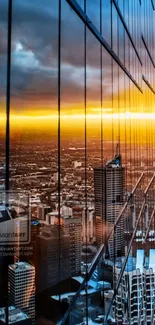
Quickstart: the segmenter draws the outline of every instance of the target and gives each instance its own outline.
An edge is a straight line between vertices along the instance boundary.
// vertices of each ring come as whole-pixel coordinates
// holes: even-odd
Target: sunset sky
[[[12,53],[11,86],[11,117],[12,123],[17,126],[19,123],[26,124],[32,127],[35,121],[39,124],[46,125],[57,122],[57,86],[58,66],[57,57],[58,45],[57,41],[58,29],[58,0],[13,0]],[[66,2],[62,0],[61,69],[61,113],[62,123],[67,123],[68,126],[84,119],[84,28],[83,24]],[[130,106],[128,96],[129,84],[122,71],[118,72],[118,68],[114,65],[113,72],[113,102],[112,104],[111,58],[103,48],[103,120],[111,124],[112,119],[116,120],[145,119],[147,113],[147,119],[155,119],[154,112],[154,105],[149,98],[147,106],[142,105],[142,98],[141,94],[133,96]],[[87,105],[88,123],[99,125],[101,104],[100,95],[100,46],[88,30],[87,35]],[[7,0],[0,0],[0,7],[0,98],[0,106],[1,110],[0,119],[0,123],[4,122],[5,102],[6,76],[7,23]],[[99,28],[99,1],[89,0],[88,15],[97,28]],[[109,23],[110,11],[107,0],[104,3],[103,21],[104,21],[103,35],[108,43],[110,37]],[[124,42],[122,38],[122,45],[120,41],[120,52]],[[119,105],[118,102],[118,86],[119,88]],[[77,2],[82,5],[83,0]],[[134,114],[139,111],[140,115]],[[126,105],[123,99],[126,98]]]

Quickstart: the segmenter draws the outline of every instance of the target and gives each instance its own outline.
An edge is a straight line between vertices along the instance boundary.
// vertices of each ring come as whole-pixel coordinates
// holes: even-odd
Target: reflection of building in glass
[[[50,225],[42,227],[39,237],[37,235],[36,244],[36,288],[38,292],[46,289],[70,277],[71,274],[69,266],[70,264],[70,240],[69,235],[66,235],[63,230],[56,225],[50,226]]]
[[[60,211],[61,218],[59,220],[58,215],[59,215],[58,211],[51,212],[46,215],[46,224],[55,225],[59,226],[59,221],[60,221],[61,228],[64,230],[64,234],[65,234],[70,237],[69,238],[70,246],[70,251],[69,255],[70,259],[70,269],[71,275],[75,275],[80,273],[81,267],[81,260],[82,240],[82,223],[81,219],[82,219],[81,215],[76,215],[76,213],[72,213],[72,209],[68,207],[63,206]]]
[[[150,249],[149,257],[145,257],[143,248],[136,251],[137,253],[136,258],[129,257],[119,288],[115,301],[115,315],[117,324],[128,324],[129,320],[131,324],[138,325],[142,325],[144,324],[149,325],[154,324],[155,318],[155,249]],[[115,270],[115,280],[116,286],[120,272],[120,269],[118,265]]]
[[[124,200],[124,189],[125,169],[121,163],[121,155],[116,155],[113,159],[106,164],[103,168],[94,168],[94,179],[95,201],[95,205],[96,227],[96,238],[97,246],[100,247],[102,243],[106,240],[106,236],[110,233],[112,226],[116,220],[123,204]],[[121,255],[124,250],[124,238],[123,232],[124,224],[122,219],[117,228],[116,233],[116,238],[114,243],[113,237],[109,242],[109,250],[111,256],[116,255]]]
[[[86,214],[85,208],[83,211],[82,216],[82,241],[85,243],[90,243],[94,242],[95,238],[95,228],[94,211],[94,207],[88,207],[87,210],[87,217]]]
[[[71,275],[73,276],[80,273],[81,269],[81,260],[82,240],[82,231],[81,220],[80,218],[72,217],[64,217],[62,220],[63,228],[65,233],[69,236],[70,246],[70,251],[69,255],[70,259],[70,267]]]
[[[25,262],[17,262],[17,263],[10,265],[9,266],[9,271],[8,269],[9,277],[9,303],[19,308],[29,316],[31,317],[33,324],[35,321],[35,268],[29,264]]]
[[[126,187],[130,194],[142,171],[147,171],[147,177],[153,166],[155,142],[154,131],[154,96],[155,92],[154,63],[155,0],[128,0],[124,1],[108,0],[101,1],[71,0],[29,0],[25,1],[0,1],[0,12],[1,18],[0,31],[3,46],[8,37],[8,47],[4,46],[0,60],[1,77],[7,82],[0,82],[1,129],[4,136],[0,142],[1,153],[0,164],[0,187],[6,182],[6,188],[26,189],[32,193],[30,204],[32,213],[45,221],[46,213],[51,223],[52,214],[47,214],[46,207],[42,204],[60,209],[62,205],[87,207],[94,204],[92,166],[102,166],[102,158],[113,157],[113,148],[118,138],[121,145],[121,152],[126,172]],[[111,230],[123,203],[123,167],[119,166],[120,160],[117,156],[102,168],[95,169],[95,203],[96,237],[98,251],[91,266],[86,264],[91,262],[89,252],[84,260],[86,270],[92,270],[92,265],[100,271],[100,247]],[[52,278],[62,267],[64,276],[68,276],[70,272],[69,265],[75,266],[76,254],[79,262],[80,240],[76,246],[73,234],[59,236],[65,227],[59,221],[56,227],[60,227],[56,234],[40,239],[44,247],[39,246],[40,256],[37,256],[37,267],[42,267],[41,281],[46,281],[46,277]],[[120,220],[115,233],[116,241],[109,241],[110,256],[114,256],[114,243],[117,255],[123,254],[123,225]],[[130,216],[127,215],[126,244],[127,249],[134,228],[130,222]],[[140,207],[133,200],[131,210],[135,210],[134,226]],[[12,27],[8,28],[11,22],[8,5],[13,8]],[[142,188],[137,198],[141,205],[144,193]],[[38,233],[38,228],[32,228],[32,241]],[[76,229],[72,226],[66,226],[68,233]],[[91,308],[91,302],[86,294],[85,300]],[[8,279],[4,276],[5,267],[1,272],[6,284]],[[135,246],[140,243],[138,234]],[[61,280],[61,271],[56,277]],[[87,242],[88,234],[82,238]],[[1,217],[7,217],[5,213],[1,213]],[[68,252],[69,257],[61,257]],[[108,265],[110,276],[112,267]],[[8,51],[8,60],[4,61]],[[5,123],[8,127],[8,133],[5,129]],[[73,237],[73,246],[69,239]],[[3,118],[6,114],[7,122]],[[95,269],[93,275],[98,274]],[[41,206],[37,209],[38,202]],[[86,277],[91,276],[91,271]],[[79,240],[78,234],[75,240]]]
[[[81,253],[82,247],[81,218],[77,217],[69,217],[61,216],[60,221],[60,230],[59,225],[58,211],[46,214],[46,222],[40,230],[40,234],[37,238],[36,256],[37,260],[36,264],[37,282],[37,289],[39,291],[56,284],[61,281],[69,277],[80,273],[81,269]]]

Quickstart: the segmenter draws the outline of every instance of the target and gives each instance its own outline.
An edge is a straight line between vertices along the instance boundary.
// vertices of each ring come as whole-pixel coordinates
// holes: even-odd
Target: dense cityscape
[[[155,123],[155,0],[148,0],[0,0],[0,200],[0,325],[125,325],[155,325],[155,134],[154,129]]]
[[[10,206],[8,212],[12,217],[23,216],[26,211],[29,215],[30,238],[28,238],[27,245],[19,244],[13,247],[7,246],[1,249],[1,258],[3,263],[7,256],[16,264],[9,265],[9,277],[15,278],[12,272],[16,272],[20,279],[20,267],[25,273],[25,279],[30,277],[29,287],[33,284],[32,302],[23,310],[32,317],[33,324],[36,318],[36,324],[52,324],[51,321],[59,323],[67,305],[82,282],[87,270],[101,246],[104,238],[104,227],[99,216],[107,214],[109,233],[126,199],[130,194],[127,190],[135,185],[132,181],[136,182],[142,172],[140,167],[141,162],[131,162],[132,166],[128,175],[128,181],[125,177],[125,171],[126,167],[122,167],[122,157],[126,156],[122,149],[122,156],[117,153],[118,145],[114,144],[115,152],[112,158],[112,150],[108,142],[105,151],[107,156],[103,158],[103,170],[107,169],[107,184],[106,193],[108,200],[102,197],[105,193],[105,178],[102,174],[100,152],[100,142],[95,139],[88,144],[89,160],[85,169],[84,149],[79,140],[68,141],[68,147],[62,145],[61,174],[61,191],[58,191],[57,148],[52,141],[48,144],[46,140],[39,142],[34,139],[25,139],[18,150],[18,139],[13,142],[10,154],[10,176],[11,190]],[[93,324],[102,322],[106,313],[113,294],[112,278],[113,279],[112,267],[118,264],[116,271],[116,277],[120,276],[118,272],[122,256],[125,256],[125,250],[133,233],[134,215],[132,209],[135,205],[129,201],[129,205],[126,209],[124,216],[119,222],[116,240],[112,237],[109,241],[105,260],[100,270],[96,266],[88,285],[88,292],[92,301],[89,312]],[[76,304],[77,312],[73,311],[71,315],[71,324],[77,324],[85,320],[85,312],[81,313],[81,303],[85,309],[84,291],[80,291],[80,299]],[[18,280],[19,284],[11,281],[12,285],[10,300],[14,305],[19,304],[15,292],[22,283]],[[5,167],[4,159],[1,159],[1,192],[4,200]],[[131,269],[136,262],[136,254],[140,254],[144,246],[140,242],[138,253],[136,248],[138,242],[133,248],[134,262],[129,261]],[[115,319],[110,311],[108,324],[115,324]],[[146,187],[151,174],[143,181],[142,188]],[[23,281],[23,290],[29,291],[28,285]],[[1,292],[5,292],[4,282],[1,282]],[[137,231],[137,236],[140,240],[143,235]],[[87,172],[87,187],[85,185],[85,172]],[[126,161],[126,166],[130,166],[130,161]],[[25,299],[29,299],[29,294],[25,294]],[[1,306],[5,304],[1,296]],[[147,166],[147,162],[143,161],[143,166]],[[85,192],[87,188],[87,201],[85,197]],[[151,245],[147,245],[148,254]],[[111,191],[114,185],[116,192]],[[27,206],[25,202],[24,195],[27,200]],[[10,310],[10,314],[16,312]],[[109,208],[105,212],[105,207]],[[56,311],[51,313],[51,309]]]

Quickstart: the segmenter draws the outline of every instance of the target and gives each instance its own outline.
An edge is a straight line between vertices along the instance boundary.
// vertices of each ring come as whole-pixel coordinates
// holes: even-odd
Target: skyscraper
[[[82,224],[81,217],[77,216],[73,217],[69,216],[61,215],[60,222],[60,233],[61,247],[59,252],[59,234],[58,230],[59,224],[58,212],[55,212],[47,214],[46,219],[46,223],[41,229],[40,234],[37,238],[37,246],[36,255],[38,259],[36,263],[37,267],[37,280],[38,278],[38,274],[40,278],[39,283],[41,282],[41,277],[44,284],[45,284],[45,277],[40,274],[45,272],[45,268],[49,269],[49,278],[47,277],[47,282],[45,286],[51,286],[53,282],[53,284],[57,284],[58,280],[59,280],[57,276],[58,272],[58,261],[60,253],[62,263],[60,272],[62,273],[60,277],[61,280],[65,279],[68,277],[78,275],[81,271],[81,261],[82,239]],[[42,285],[40,284],[39,286],[41,289]],[[51,221],[51,224],[48,222]]]
[[[82,239],[83,243],[90,243],[94,242],[95,238],[95,230],[94,213],[94,208],[95,207],[91,206],[87,208],[87,221],[86,218],[86,213],[85,209],[83,209],[82,216]]]
[[[154,324],[155,320],[155,249],[150,249],[149,256],[148,258],[145,254],[145,252],[142,248],[137,250],[136,258],[130,257],[128,260],[116,297],[114,310],[116,319],[118,325],[123,323],[123,324],[146,325],[150,325]],[[116,286],[119,277],[120,269],[117,265],[115,268],[115,280]]]
[[[0,0],[0,69],[1,73],[0,82],[0,147],[1,151],[0,162],[0,188],[8,190],[28,190],[32,196],[31,212],[36,214],[37,206],[44,203],[58,209],[59,219],[57,233],[43,238],[39,247],[42,261],[42,282],[56,274],[50,270],[56,270],[58,280],[62,280],[61,269],[66,277],[70,270],[70,261],[68,256],[63,259],[61,252],[66,256],[66,251],[74,259],[75,246],[67,242],[69,235],[60,240],[63,226],[60,222],[60,209],[62,205],[72,206],[77,205],[87,209],[94,202],[92,166],[101,166],[96,173],[95,205],[96,235],[98,247],[106,240],[123,204],[123,186],[116,181],[123,178],[122,167],[114,161],[109,163],[102,169],[102,157],[113,157],[113,149],[118,137],[127,177],[126,187],[130,197],[142,172],[147,175],[135,193],[127,203],[129,214],[130,202],[135,210],[132,225],[130,216],[127,213],[127,225],[125,234],[127,253],[133,252],[133,241],[139,245],[143,245],[142,234],[133,240],[133,223],[136,227],[145,188],[149,183],[149,174],[155,171],[153,165],[155,153],[154,119],[155,85],[155,0],[106,0],[102,1],[72,0],[28,0],[24,1]],[[85,268],[87,272],[75,298],[70,298],[71,305],[66,317],[68,321],[72,309],[76,308],[79,297],[83,291],[86,308],[82,307],[86,323],[91,323],[89,309],[90,301],[88,281],[100,270],[100,262],[103,258],[103,250],[98,249],[90,265]],[[121,219],[115,230],[115,243],[112,238],[108,241],[110,256],[123,254],[123,223]],[[5,271],[11,249],[6,246],[0,250],[0,263],[2,267],[2,281],[6,282],[3,296],[6,300],[7,275]],[[86,245],[84,252],[89,263],[88,233],[85,237]],[[112,260],[104,264],[112,277]],[[144,223],[141,219],[138,229],[142,233]],[[48,324],[46,318],[40,325]],[[155,195],[150,205],[154,206]],[[86,211],[84,221],[88,220]],[[49,220],[54,219],[50,213]],[[89,227],[85,221],[86,231]],[[102,190],[96,189],[99,184]],[[44,311],[41,316],[46,317]],[[65,321],[60,325],[66,325]]]
[[[106,240],[122,206],[124,201],[124,189],[125,169],[126,168],[122,167],[121,156],[117,154],[112,160],[108,161],[106,165],[102,168],[103,167],[95,168],[94,171],[94,180],[95,202],[95,207],[96,229],[96,238],[97,246],[100,247],[102,243]],[[109,251],[111,256],[117,255],[122,253],[124,248],[123,241],[123,228],[124,226],[122,221],[117,228],[116,241],[110,240],[109,243]]]
[[[31,317],[33,324],[35,323],[35,268],[29,264],[25,262],[18,262],[11,265],[9,265],[8,275],[9,279],[9,303],[14,306],[19,308]]]
[[[52,225],[45,225],[41,230],[40,235],[37,236],[36,243],[36,253],[35,251],[36,259],[36,286],[37,292],[39,292],[57,284],[61,281],[66,279],[71,276],[70,267],[69,268],[70,262],[70,240],[69,235],[65,234],[61,227],[60,231],[57,225],[50,226]]]
[[[81,269],[81,260],[82,240],[82,225],[81,218],[77,217],[64,217],[62,220],[64,231],[69,237],[70,247],[70,251],[69,255],[70,259],[70,267],[71,275],[73,276],[80,273]]]

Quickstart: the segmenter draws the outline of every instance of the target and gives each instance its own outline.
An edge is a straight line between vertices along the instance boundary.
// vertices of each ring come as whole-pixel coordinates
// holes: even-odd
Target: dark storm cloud
[[[12,69],[11,73],[12,77],[12,96],[22,96],[26,97],[28,94],[34,98],[42,95],[47,97],[54,96],[57,83],[56,76],[57,78],[57,34],[58,26],[57,13],[58,15],[56,1],[34,1],[28,1],[30,0],[22,1],[13,1],[13,19],[12,42]],[[5,61],[7,46],[7,1],[2,0],[0,4],[0,36],[1,40],[0,45],[0,61],[1,75],[0,79],[1,87],[1,92],[5,92],[6,66],[6,59]],[[71,51],[71,40],[67,40],[66,47],[67,51],[64,50],[63,64],[70,62],[70,65],[75,64],[73,65],[79,64],[78,60],[80,55],[77,56],[78,59],[72,60]],[[71,68],[67,77],[63,76],[63,83],[66,81],[66,86],[71,87],[71,83],[74,88],[74,83],[71,77]],[[32,64],[30,65],[28,61],[30,61],[29,54],[34,54],[34,61],[38,61],[38,65],[33,67],[33,61],[31,57]],[[16,51],[17,44],[22,45],[22,51]],[[75,81],[75,89],[77,86],[77,81]],[[23,53],[25,53],[25,63],[24,60]],[[62,31],[64,26],[62,21]],[[64,79],[68,77],[68,81]],[[67,58],[67,53],[69,54]]]
[[[27,101],[47,101],[56,102],[57,88],[57,54],[58,44],[58,0],[13,0],[13,18],[12,41],[12,59],[11,82],[11,87],[12,99],[23,99]],[[67,103],[69,99],[78,102],[81,97],[83,101],[84,69],[84,25],[71,9],[65,1],[63,1],[62,16],[62,37],[61,58],[62,74],[61,72],[62,97]],[[90,95],[90,99],[94,97],[99,98],[99,93],[100,85],[99,80],[100,76],[99,72],[100,64],[100,46],[88,30],[87,35],[87,82]],[[5,92],[6,78],[7,18],[7,0],[0,0],[0,84],[1,94]],[[107,54],[104,58],[105,69],[104,67],[104,81],[105,83],[104,92],[108,92],[108,87],[105,82],[106,78],[108,86],[111,77],[109,72],[110,62]],[[93,0],[92,2],[92,13],[93,11]]]

